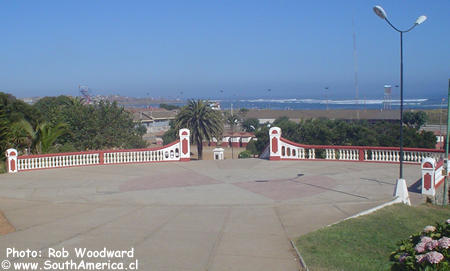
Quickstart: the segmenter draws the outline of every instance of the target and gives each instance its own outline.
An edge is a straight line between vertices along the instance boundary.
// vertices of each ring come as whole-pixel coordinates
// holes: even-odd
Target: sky
[[[369,0],[265,1],[136,1],[93,1],[89,0],[67,1],[41,1],[0,1],[0,90],[19,97],[69,95],[78,95],[78,85],[87,85],[94,95],[118,94],[123,96],[181,98],[245,98],[249,97],[270,98],[322,98],[325,94],[330,98],[355,99],[355,66],[358,73],[359,98],[382,98],[384,84],[398,85],[400,80],[400,35],[373,13],[373,5],[381,5],[385,9],[391,22],[400,29],[409,28],[421,14],[429,19],[404,36],[404,97],[446,97],[450,75],[450,0],[397,0],[373,1]],[[355,65],[352,33],[356,34],[357,61]],[[399,88],[393,88],[393,97],[397,96]]]

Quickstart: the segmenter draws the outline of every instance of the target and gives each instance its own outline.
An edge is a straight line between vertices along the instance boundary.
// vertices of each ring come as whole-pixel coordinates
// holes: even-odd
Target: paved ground
[[[299,265],[289,240],[384,202],[391,200],[399,165],[337,162],[283,161],[278,162],[255,159],[240,160],[210,161],[193,161],[186,163],[168,163],[72,168],[18,173],[0,175],[0,209],[18,231],[0,237],[0,261],[4,258],[6,247],[41,249],[44,254],[35,261],[42,263],[47,257],[47,248],[65,248],[86,247],[90,249],[128,249],[134,247],[140,270],[299,270]],[[405,165],[405,176],[410,186],[420,178],[420,166]]]

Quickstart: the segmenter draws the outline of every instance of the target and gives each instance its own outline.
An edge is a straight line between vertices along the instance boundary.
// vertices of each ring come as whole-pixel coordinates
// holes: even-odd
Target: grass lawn
[[[442,222],[450,218],[450,208],[445,208],[428,205],[413,207],[401,204],[386,207],[371,214],[342,222],[305,235],[297,239],[295,243],[310,270],[379,270],[390,270],[389,256],[396,248],[396,242],[407,238],[412,234],[420,231],[427,225],[433,225],[437,222]]]

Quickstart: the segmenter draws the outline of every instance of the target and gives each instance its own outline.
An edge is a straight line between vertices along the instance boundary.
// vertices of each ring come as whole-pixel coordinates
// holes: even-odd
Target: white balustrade
[[[24,170],[41,169],[50,168],[67,167],[85,165],[99,164],[99,153],[80,154],[74,154],[57,156],[53,155],[52,156],[32,157],[28,157],[26,156],[22,157],[18,156],[18,170]]]
[[[100,151],[94,152],[53,154],[38,156],[17,156],[17,150],[11,149],[10,153],[14,153],[9,156],[9,160],[16,159],[17,168],[9,171],[14,172],[25,170],[29,170],[66,167],[93,165],[110,164],[133,163],[168,161],[188,161],[190,156],[189,145],[189,131],[186,129],[182,129],[179,134],[183,141],[177,141],[161,149],[151,150],[147,149],[124,151]],[[301,156],[303,150],[299,148],[292,148],[290,154],[292,157]]]

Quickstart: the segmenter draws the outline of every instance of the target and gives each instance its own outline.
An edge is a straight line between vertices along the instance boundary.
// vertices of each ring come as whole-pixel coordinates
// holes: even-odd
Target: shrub
[[[246,149],[248,151],[253,155],[254,155],[258,154],[258,150],[256,145],[256,141],[254,140],[252,140],[247,144]]]
[[[450,218],[444,223],[437,223],[436,226],[426,226],[422,232],[412,235],[409,239],[400,241],[399,244],[399,248],[391,254],[390,259],[393,263],[390,269],[395,271],[400,270],[450,270],[450,256],[449,252],[450,248]]]
[[[246,150],[241,152],[240,152],[238,156],[240,159],[245,158],[250,158],[252,157],[252,153],[250,151]]]

